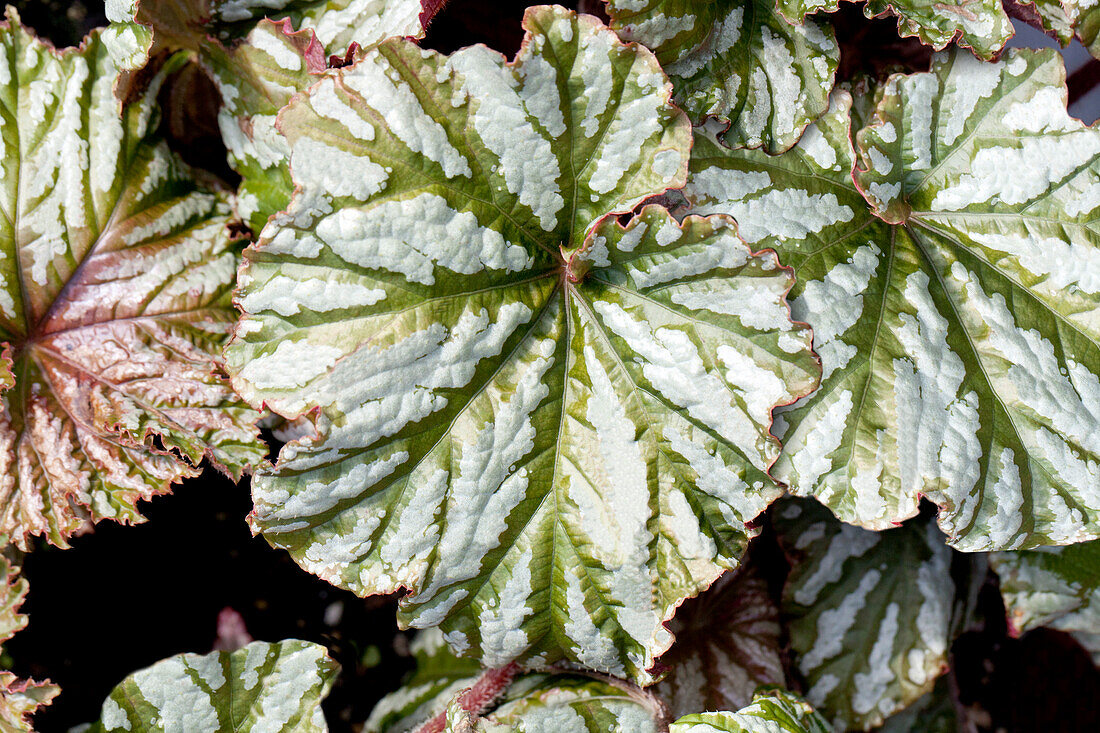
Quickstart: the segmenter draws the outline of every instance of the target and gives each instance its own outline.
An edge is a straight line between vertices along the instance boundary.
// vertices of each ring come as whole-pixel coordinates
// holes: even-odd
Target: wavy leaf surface
[[[956,0],[952,2],[939,2],[935,0],[868,0],[864,6],[864,13],[868,18],[879,17],[888,14],[897,17],[899,34],[903,37],[913,36],[940,51],[954,40],[960,45],[971,48],[975,54],[985,59],[993,59],[1013,34],[1012,25],[999,0]],[[823,12],[834,12],[839,8],[840,0],[778,0],[778,12],[791,22],[801,22],[807,15]]]
[[[773,246],[800,276],[792,306],[795,317],[811,322],[824,369],[822,390],[782,415],[785,449],[774,473],[800,495],[815,495],[845,521],[880,530],[916,514],[920,495],[941,506],[938,521],[953,546],[969,552],[1079,542],[1100,534],[1100,250],[1096,224],[1100,134],[1067,116],[1062,64],[1053,52],[1009,51],[998,64],[984,64],[963,53],[939,54],[930,73],[891,78],[870,125],[860,132],[859,192],[850,174],[854,158],[847,131],[847,95],[838,94],[833,108],[793,151],[776,158],[722,148],[704,134],[698,139],[687,195],[696,213],[729,213],[739,220],[741,235],[756,246]]]
[[[253,642],[235,651],[221,651],[204,655],[183,654],[170,657],[131,675],[112,690],[102,707],[100,720],[91,728],[91,733],[106,733],[118,731],[186,731],[190,733],[217,733],[223,731],[263,733],[325,733],[328,729],[320,703],[328,693],[340,666],[327,656],[324,646],[302,641],[290,640],[276,643]]]
[[[899,528],[883,532],[871,532],[838,522],[817,503],[792,501],[779,507],[773,518],[782,545],[793,565],[784,590],[784,614],[797,666],[809,685],[806,697],[838,729],[868,730],[931,691],[938,676],[946,670],[956,592],[950,571],[951,553],[932,521],[914,520]]]
[[[670,626],[676,637],[676,644],[659,661],[668,668],[668,675],[653,688],[669,705],[674,717],[706,710],[736,710],[750,704],[756,689],[762,686],[786,684],[780,652],[782,646],[779,610],[771,598],[766,580],[746,565],[736,570],[723,576],[704,593],[682,605]]]
[[[221,347],[234,318],[231,293],[237,259],[228,231],[229,209],[220,197],[200,191],[156,134],[155,97],[166,66],[132,102],[122,106],[114,93],[123,75],[145,61],[141,39],[130,26],[94,32],[79,49],[58,53],[29,34],[12,15],[0,29],[3,125],[0,129],[5,217],[0,222],[0,337],[12,361],[13,386],[3,396],[0,425],[0,528],[23,548],[31,535],[43,535],[59,546],[88,520],[141,521],[136,502],[166,490],[178,479],[193,474],[204,457],[235,478],[266,454],[253,425],[257,414],[239,401],[217,369]]]
[[[1092,655],[1095,662],[1100,666],[1100,540],[1070,546],[1043,548],[1031,551],[995,553],[990,558],[991,565],[1000,577],[1000,590],[1006,606],[1010,628],[1018,634],[1043,626],[1070,633]]]
[[[676,101],[698,125],[710,115],[729,128],[722,137],[731,146],[761,147],[773,153],[791,148],[808,124],[826,110],[840,54],[831,26],[808,19],[792,25],[777,13],[775,4],[762,0],[607,0],[613,27],[624,39],[641,42],[653,50],[673,82]]]
[[[227,356],[240,393],[290,418],[317,408],[328,423],[327,435],[286,447],[276,471],[255,479],[253,525],[310,571],[363,595],[409,589],[400,621],[422,628],[442,623],[456,649],[471,649],[493,667],[514,659],[569,660],[639,681],[671,640],[662,624],[679,604],[737,563],[750,532],[744,527],[779,493],[766,472],[779,450],[767,431],[772,407],[807,393],[817,379],[806,328],[791,323],[783,296],[793,281],[771,253],[755,255],[738,239],[728,218],[675,220],[663,209],[649,206],[624,227],[612,216],[684,181],[689,143],[689,121],[669,103],[670,86],[648,50],[626,46],[592,18],[545,6],[527,11],[525,45],[513,63],[480,46],[445,57],[397,39],[312,89],[280,115],[299,192],[247,256],[239,302],[246,314]]]
[[[679,719],[670,726],[670,733],[828,733],[831,729],[826,720],[813,710],[811,706],[794,694],[778,688],[770,688],[757,693],[749,705],[735,712],[709,712],[692,714]]]

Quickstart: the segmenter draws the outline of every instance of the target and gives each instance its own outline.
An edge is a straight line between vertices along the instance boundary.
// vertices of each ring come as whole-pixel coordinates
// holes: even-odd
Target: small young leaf
[[[530,673],[517,676],[515,664],[503,669],[484,670],[475,662],[455,656],[447,647],[438,629],[428,629],[418,635],[411,646],[418,663],[416,671],[401,689],[382,699],[373,711],[365,726],[367,733],[432,733],[455,730],[522,731],[554,731],[558,733],[586,733],[592,730],[633,732],[656,731],[654,720],[662,712],[652,697],[625,682],[599,679],[567,673]]]
[[[774,471],[798,495],[815,495],[842,519],[872,529],[884,529],[917,514],[920,495],[940,505],[938,522],[954,547],[970,552],[1076,542],[1100,536],[1100,239],[1095,228],[1100,157],[1100,133],[1067,116],[1062,65],[1054,52],[1009,51],[994,65],[960,52],[938,55],[930,73],[893,77],[884,89],[872,123],[860,132],[859,191],[853,184],[846,93],[837,93],[833,107],[792,151],[774,159],[753,151],[728,151],[703,132],[698,136],[687,193],[694,213],[729,213],[739,221],[741,234],[753,245],[775,247],[798,274],[792,313],[813,325],[824,372],[821,390],[783,415],[777,430],[786,447]]]
[[[328,730],[320,703],[330,690],[339,668],[322,646],[304,641],[289,640],[276,643],[256,641],[234,652],[222,651],[204,655],[182,654],[170,657],[131,675],[114,688],[103,704],[99,720],[88,733],[108,733],[125,731],[211,733],[226,731],[264,733],[323,733]]]
[[[418,633],[409,646],[417,664],[415,672],[404,683],[400,689],[387,695],[376,704],[364,726],[365,733],[401,733],[412,730],[425,721],[445,711],[449,703],[464,689],[471,687],[483,670],[478,662],[468,657],[458,657],[449,649],[439,629],[428,629]]]
[[[808,704],[792,693],[776,688],[765,688],[756,694],[750,704],[736,712],[709,712],[692,714],[675,721],[670,728],[670,733],[828,733],[832,730],[826,721]]]
[[[831,26],[808,20],[795,26],[777,14],[774,1],[757,0],[607,0],[613,26],[624,39],[641,42],[653,50],[673,81],[676,101],[697,124],[711,115],[730,128],[722,137],[728,145],[765,148],[772,153],[788,149],[795,143],[807,125],[825,111],[840,55]]]
[[[990,558],[991,565],[1000,577],[1000,589],[1006,605],[1010,627],[1016,633],[1022,633],[1037,627],[1044,626],[1067,632],[1074,636],[1083,647],[1091,653],[1096,663],[1100,666],[1100,540],[1063,547],[1053,547],[1032,551],[994,553]]]
[[[141,521],[135,503],[167,489],[176,479],[193,474],[204,457],[235,478],[266,454],[254,424],[257,414],[239,401],[217,369],[221,346],[235,317],[230,298],[237,260],[228,231],[228,206],[216,195],[200,192],[156,134],[155,97],[169,64],[142,90],[129,90],[132,100],[123,107],[115,96],[122,77],[142,55],[132,26],[95,31],[80,48],[58,53],[29,34],[14,15],[0,27],[0,90],[6,98],[0,130],[6,215],[0,222],[0,338],[11,356],[15,385],[4,395],[0,423],[0,529],[22,548],[30,535],[44,534],[58,546],[87,520]]]
[[[245,315],[226,357],[241,394],[290,418],[318,408],[329,425],[325,437],[287,446],[276,471],[255,479],[253,525],[313,573],[362,594],[410,590],[400,609],[401,622],[419,627],[443,624],[452,643],[497,667],[514,659],[569,660],[638,681],[672,640],[662,625],[680,602],[735,565],[751,532],[745,527],[779,492],[766,473],[779,448],[768,433],[772,408],[812,390],[817,370],[805,327],[792,323],[783,297],[793,281],[771,253],[753,254],[737,237],[728,217],[675,219],[658,207],[647,207],[624,228],[615,216],[684,181],[691,133],[687,119],[669,103],[670,87],[650,51],[626,45],[590,17],[544,6],[527,11],[527,39],[513,64],[481,46],[446,57],[391,38],[357,64],[321,81],[279,115],[299,192],[247,256],[239,300]]]
[[[670,670],[667,675],[653,690],[668,702],[674,717],[704,710],[736,710],[749,704],[757,687],[768,685],[783,685],[785,681],[781,656],[779,610],[772,601],[765,579],[748,569],[742,568],[726,574],[704,593],[681,606],[670,627],[676,637],[676,643],[659,661]]]
[[[868,19],[890,13],[898,18],[898,30],[902,37],[914,36],[937,49],[943,49],[957,37],[959,45],[971,48],[979,56],[986,59],[994,57],[1014,33],[1011,23],[999,0],[957,0],[953,2],[940,2],[936,0],[868,0],[863,9]],[[778,0],[778,12],[791,22],[800,22],[808,15],[821,12],[835,12],[839,7],[840,0]]]
[[[933,522],[919,518],[891,531],[871,532],[838,522],[817,503],[789,501],[777,507],[774,524],[793,566],[784,589],[784,613],[797,665],[809,685],[806,698],[839,728],[869,729],[930,691],[937,677],[946,669],[956,589],[950,573],[951,554]]]

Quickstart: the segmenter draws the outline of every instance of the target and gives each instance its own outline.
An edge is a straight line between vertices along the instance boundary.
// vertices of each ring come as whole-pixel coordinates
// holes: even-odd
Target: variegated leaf
[[[826,721],[812,707],[795,695],[784,690],[772,688],[763,690],[757,693],[750,704],[736,712],[710,712],[691,714],[676,721],[670,727],[670,733],[829,733],[831,729]]]
[[[294,27],[313,29],[324,46],[342,54],[352,42],[372,43],[392,35],[420,35],[426,23],[442,4],[439,0],[106,0],[107,18],[116,23],[137,23],[154,29],[160,42],[167,48],[198,50],[210,45],[211,37],[226,41],[246,35],[263,17],[278,21],[289,19]]]
[[[1014,32],[1000,0],[956,0],[952,2],[940,2],[936,0],[868,0],[864,6],[864,13],[869,19],[889,14],[897,17],[899,34],[903,37],[915,37],[937,49],[943,49],[956,38],[959,45],[970,48],[982,58],[993,58],[1002,48]],[[808,15],[821,12],[834,12],[839,8],[840,0],[778,0],[778,12],[791,22],[800,22]]]
[[[170,657],[131,675],[114,688],[103,704],[99,720],[88,733],[105,733],[126,731],[208,733],[231,731],[243,733],[323,733],[328,730],[320,703],[329,692],[339,668],[322,646],[304,641],[289,640],[276,643],[257,641],[235,651],[220,651],[204,655],[182,654]]]
[[[1017,634],[1042,626],[1070,633],[1092,655],[1095,662],[1100,666],[1100,540],[1063,547],[1049,547],[1031,551],[994,553],[990,558],[991,564],[1000,577],[1000,589],[1006,605],[1010,627]]]
[[[287,446],[276,471],[255,479],[253,525],[310,571],[363,595],[410,589],[399,611],[402,623],[420,627],[442,624],[456,648],[469,648],[494,667],[516,658],[549,662],[563,658],[648,682],[647,669],[672,640],[662,625],[678,604],[736,564],[750,533],[744,526],[779,493],[766,472],[779,450],[767,431],[773,406],[804,395],[817,381],[806,328],[791,322],[783,297],[792,280],[771,253],[753,255],[736,236],[728,217],[692,218],[679,225],[662,208],[648,207],[623,228],[613,215],[684,181],[689,143],[689,121],[669,103],[670,86],[650,52],[623,44],[593,18],[545,6],[527,11],[528,38],[514,63],[480,46],[447,57],[392,39],[355,66],[323,80],[280,115],[299,192],[247,256],[239,302],[246,314],[226,355],[240,393],[290,418],[318,407],[329,424],[325,437]]]
[[[1066,115],[1062,64],[1054,52],[1011,51],[996,64],[981,63],[964,53],[938,55],[932,72],[891,78],[872,123],[860,133],[862,167],[857,176],[872,209],[853,185],[845,94],[792,151],[773,159],[750,151],[727,151],[703,134],[697,143],[688,195],[696,213],[732,213],[750,244],[775,248],[799,276],[792,312],[812,324],[824,371],[822,390],[782,415],[785,450],[774,471],[798,495],[815,495],[843,520],[878,530],[915,515],[922,494],[940,506],[938,521],[953,546],[970,552],[1078,542],[1100,535],[1100,250],[1094,215],[1100,199],[1100,133]]]
[[[367,733],[441,733],[445,731],[554,731],[558,733],[586,733],[591,730],[633,732],[656,731],[654,721],[662,716],[660,705],[653,697],[623,681],[562,673],[532,673],[517,675],[516,664],[502,669],[483,670],[476,662],[453,655],[437,629],[427,629],[414,640],[412,650],[417,659],[417,670],[401,689],[383,698],[373,711],[365,726]]]
[[[311,31],[291,32],[289,23],[260,22],[241,44],[228,48],[213,42],[204,45],[201,57],[204,66],[209,69],[222,97],[218,121],[231,166],[241,177],[237,200],[237,213],[257,234],[271,215],[286,208],[293,188],[289,168],[289,144],[276,128],[276,116],[294,94],[306,89],[326,67],[325,52]]]
[[[772,0],[607,0],[613,26],[623,38],[640,42],[653,49],[674,84],[675,99],[696,124],[712,115],[729,128],[723,140],[733,146],[761,147],[775,153],[792,147],[808,124],[826,110],[840,54],[831,26],[808,19],[793,25],[778,14]]]
[[[87,520],[141,521],[135,503],[167,489],[175,480],[195,473],[204,456],[235,478],[267,453],[254,428],[256,413],[240,402],[216,368],[221,346],[234,319],[231,295],[237,258],[228,231],[228,206],[218,197],[199,190],[156,134],[155,98],[166,67],[122,109],[114,91],[121,77],[145,58],[131,26],[94,32],[80,49],[58,53],[29,34],[14,16],[0,28],[0,89],[5,96],[0,132],[6,216],[0,221],[0,340],[9,347],[16,384],[4,394],[0,425],[0,527],[22,548],[30,535],[44,535],[58,546]]]
[[[474,685],[483,670],[478,662],[468,657],[458,657],[449,649],[439,629],[428,629],[418,633],[410,645],[410,651],[416,660],[417,668],[398,690],[385,696],[376,704],[364,726],[365,733],[402,733],[409,731],[445,711],[448,705],[461,691]]]
[[[49,704],[60,692],[58,687],[49,683],[22,679],[5,670],[0,670],[0,731],[7,733],[30,733],[33,729],[30,717],[38,708]],[[27,625],[27,616],[18,612],[27,592],[28,582],[19,575],[20,552],[10,544],[6,536],[0,534],[0,618],[0,645]]]
[[[822,507],[814,502],[792,500],[777,507],[774,524],[793,567],[784,589],[784,613],[798,668],[808,683],[807,699],[840,730],[847,728],[868,730],[930,691],[939,675],[946,669],[956,591],[950,571],[951,553],[933,522],[919,518],[896,529],[875,533],[838,522]]]
[[[667,676],[653,689],[669,704],[674,717],[706,710],[736,710],[749,704],[757,688],[764,685],[784,685],[785,679],[780,651],[781,647],[779,612],[771,598],[766,580],[746,566],[725,575],[703,594],[681,606],[671,625],[677,641],[660,662],[669,669]]]

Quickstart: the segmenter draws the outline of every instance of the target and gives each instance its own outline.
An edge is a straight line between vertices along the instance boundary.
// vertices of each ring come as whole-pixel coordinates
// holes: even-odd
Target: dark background
[[[253,638],[271,640],[298,638],[325,644],[344,669],[324,707],[332,731],[355,731],[381,696],[397,688],[412,662],[407,655],[409,633],[396,629],[394,598],[359,599],[300,570],[287,555],[250,534],[244,519],[251,507],[247,482],[235,485],[210,469],[144,506],[149,522],[132,528],[104,522],[64,551],[43,544],[23,561],[31,590],[22,610],[30,616],[29,626],[5,645],[4,654],[15,673],[60,683],[63,694],[35,717],[38,730],[49,733],[97,719],[101,702],[126,675],[174,653],[209,651],[215,640],[217,615],[227,606],[239,612]],[[958,691],[959,706],[979,731],[1100,732],[1100,676],[1086,653],[1064,634],[1042,629],[1015,640],[1008,636],[995,578],[981,592],[984,623],[955,642],[951,678]],[[511,56],[519,46],[524,1],[452,0],[432,23],[424,45],[446,52],[480,41]],[[898,67],[915,70],[927,67],[929,52],[913,40],[898,40],[895,21],[864,19],[858,7],[847,3],[833,17],[841,43],[843,76]],[[216,91],[193,72],[185,72],[164,94],[186,96],[183,124],[166,114],[163,131],[189,163],[204,166],[233,185],[212,117],[217,108]],[[23,0],[15,2],[25,23],[59,46],[76,44],[87,30],[105,23],[102,1]],[[1100,67],[1077,43],[1067,52],[1073,112],[1090,123],[1100,114],[1100,92],[1094,93]],[[783,578],[786,563],[766,530],[752,553],[774,581]],[[1026,28],[1012,45],[1042,45],[1049,39]],[[582,11],[600,12],[600,0],[581,0]]]

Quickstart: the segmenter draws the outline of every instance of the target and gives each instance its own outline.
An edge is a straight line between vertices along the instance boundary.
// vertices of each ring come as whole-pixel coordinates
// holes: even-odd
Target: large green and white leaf
[[[1015,17],[1054,36],[1065,46],[1069,44],[1076,38],[1085,46],[1094,57],[1100,57],[1100,44],[1097,37],[1100,32],[1100,6],[1091,0],[1035,0],[1029,3],[1020,0],[1012,3],[1011,9]]]
[[[352,42],[372,43],[392,35],[422,35],[424,25],[442,4],[439,0],[106,0],[106,16],[115,23],[136,23],[154,29],[159,41],[166,47],[200,50],[214,38],[227,41],[245,36],[265,17],[275,21],[290,20],[294,28],[311,28],[325,47],[344,52]]]
[[[33,732],[33,726],[30,717],[38,708],[48,704],[61,692],[57,686],[46,682],[22,679],[5,670],[0,670],[0,731],[7,733]],[[0,611],[0,644],[5,642],[28,624],[27,616],[19,611],[27,592],[28,583],[19,573],[20,552],[9,542],[6,536],[0,534]]]
[[[593,18],[548,6],[527,11],[527,40],[513,64],[481,46],[442,56],[397,39],[299,97],[279,117],[291,145],[296,194],[287,213],[273,217],[242,271],[240,305],[246,314],[226,355],[241,394],[289,418],[319,408],[328,434],[285,447],[277,470],[255,479],[253,526],[312,572],[361,594],[410,590],[399,611],[402,623],[424,628],[442,624],[455,648],[470,649],[492,667],[517,659],[551,662],[564,658],[639,681],[672,640],[663,625],[678,604],[736,564],[751,532],[744,526],[779,493],[766,472],[779,450],[767,431],[773,406],[804,395],[817,381],[806,328],[791,322],[783,296],[793,281],[771,253],[753,255],[736,236],[728,217],[692,218],[680,225],[659,207],[648,207],[623,228],[613,215],[684,181],[690,130],[652,53],[623,43]]]
[[[623,38],[640,42],[652,49],[673,81],[676,101],[697,124],[711,115],[730,128],[724,134],[724,142],[736,146],[761,147],[775,153],[792,147],[808,124],[826,110],[840,54],[831,26],[809,19],[793,25],[776,12],[775,3],[761,0],[607,0],[613,26]]]
[[[320,703],[328,693],[339,670],[339,665],[328,657],[324,646],[297,640],[274,643],[255,641],[235,651],[219,651],[204,655],[182,654],[170,657],[131,675],[114,688],[102,706],[100,720],[92,726],[90,733],[108,733],[118,731],[186,731],[190,733],[218,733],[225,731],[264,733],[323,733],[328,730]]]
[[[669,705],[675,717],[706,710],[736,710],[749,704],[758,686],[786,684],[780,652],[782,645],[778,608],[771,598],[766,580],[748,566],[726,574],[704,593],[680,607],[670,627],[676,637],[676,643],[659,661],[668,668],[668,675],[653,688]]]
[[[670,733],[828,733],[832,730],[825,719],[803,700],[786,690],[771,688],[758,692],[749,705],[735,712],[708,712],[692,714],[679,719],[670,726]]]
[[[1095,662],[1100,666],[1100,540],[1063,547],[1049,547],[1031,551],[995,553],[990,558],[991,565],[1000,577],[1000,587],[1007,611],[1010,627],[1016,634],[1044,626],[1070,633],[1092,655]]]
[[[1014,33],[1011,23],[999,0],[956,0],[952,2],[940,2],[936,0],[868,0],[864,6],[864,13],[869,19],[889,14],[897,17],[899,34],[903,37],[915,37],[939,50],[956,40],[959,45],[971,48],[979,56],[988,60],[996,55]],[[778,0],[778,12],[791,22],[800,22],[809,14],[837,11],[841,0]]]
[[[0,339],[10,351],[15,385],[3,395],[0,429],[0,529],[22,548],[30,535],[43,535],[59,546],[88,520],[141,521],[136,502],[168,489],[175,480],[195,473],[204,456],[234,477],[262,459],[266,451],[254,428],[255,412],[239,401],[217,369],[221,346],[235,318],[231,297],[237,259],[228,231],[228,206],[220,197],[200,191],[156,134],[155,98],[166,68],[124,108],[114,94],[122,76],[145,60],[132,27],[93,32],[80,49],[58,53],[26,32],[13,13],[0,29],[0,92],[4,100],[0,130],[4,217],[0,221]]]
[[[818,503],[791,500],[778,507],[773,521],[792,568],[784,589],[784,614],[797,667],[808,683],[807,699],[839,729],[869,729],[932,690],[937,677],[946,670],[956,592],[950,571],[951,555],[933,521],[918,518],[890,531],[872,532],[838,522]]]
[[[794,316],[812,324],[824,371],[821,391],[783,414],[779,434],[786,447],[773,473],[798,495],[815,495],[844,520],[876,530],[916,515],[922,494],[940,506],[939,523],[953,546],[970,552],[1082,541],[1100,535],[1100,251],[1094,222],[1100,166],[1100,134],[1067,117],[1062,65],[1053,52],[1009,51],[998,64],[981,63],[964,53],[938,55],[931,73],[892,77],[876,109],[876,121],[860,133],[864,167],[858,175],[871,209],[852,182],[853,153],[847,130],[848,96],[838,93],[831,110],[792,151],[777,157],[724,149],[705,133],[698,136],[687,193],[695,213],[729,213],[739,221],[741,235],[755,246],[774,247],[799,276],[792,304]]]

